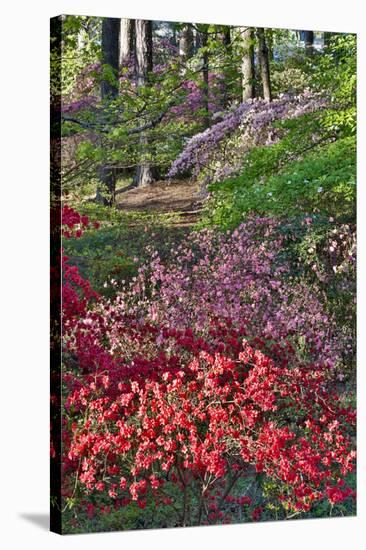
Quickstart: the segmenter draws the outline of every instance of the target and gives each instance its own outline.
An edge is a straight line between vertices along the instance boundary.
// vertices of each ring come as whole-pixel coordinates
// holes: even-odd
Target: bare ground
[[[126,211],[135,211],[165,213],[177,213],[183,220],[188,222],[191,216],[193,221],[197,221],[203,200],[202,191],[200,187],[196,182],[192,182],[188,180],[182,180],[180,181],[157,181],[148,187],[138,188],[128,188],[117,191],[116,201],[119,208]]]

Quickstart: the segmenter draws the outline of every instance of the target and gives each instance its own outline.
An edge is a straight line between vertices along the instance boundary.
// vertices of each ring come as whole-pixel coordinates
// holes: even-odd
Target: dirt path
[[[199,217],[202,206],[202,193],[198,184],[187,180],[169,182],[163,181],[155,182],[151,187],[135,188],[117,191],[116,198],[117,205],[121,210],[132,211],[166,213],[172,213],[177,214],[177,223],[180,225],[191,225],[197,222]]]

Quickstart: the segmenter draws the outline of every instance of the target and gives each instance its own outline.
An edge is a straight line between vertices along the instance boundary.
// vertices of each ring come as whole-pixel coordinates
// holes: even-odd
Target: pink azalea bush
[[[293,119],[317,111],[325,106],[325,100],[308,90],[297,96],[283,95],[269,103],[265,99],[258,98],[246,101],[225,115],[222,121],[217,123],[191,138],[181,153],[172,164],[168,174],[169,178],[191,170],[194,176],[204,175],[207,181],[218,181],[238,172],[242,168],[244,155],[256,145],[270,145],[277,142],[283,135],[283,130],[272,125],[276,121]]]
[[[349,343],[349,335],[341,335],[330,315],[324,308],[322,294],[317,286],[293,277],[290,263],[281,257],[288,238],[281,231],[280,222],[270,218],[251,218],[232,232],[222,233],[210,229],[192,233],[185,242],[172,252],[169,262],[163,262],[157,252],[152,252],[151,262],[140,267],[136,280],[119,295],[112,307],[125,314],[130,314],[161,326],[179,329],[190,329],[200,336],[206,337],[210,330],[211,322],[216,319],[229,320],[236,326],[245,325],[248,336],[269,341],[290,339],[301,357],[306,353],[315,364],[325,364],[332,368],[339,363],[343,352]]]

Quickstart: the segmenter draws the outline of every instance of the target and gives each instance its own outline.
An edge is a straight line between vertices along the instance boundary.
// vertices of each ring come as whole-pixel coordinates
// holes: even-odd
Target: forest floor
[[[174,181],[158,181],[149,187],[135,188],[128,187],[117,190],[116,199],[117,205],[120,210],[128,212],[139,212],[163,214],[174,214],[173,225],[185,226],[194,224],[198,221],[204,198],[200,185],[189,180],[178,180]]]

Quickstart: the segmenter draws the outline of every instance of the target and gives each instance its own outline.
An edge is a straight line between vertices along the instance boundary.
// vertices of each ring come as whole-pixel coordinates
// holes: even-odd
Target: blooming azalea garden
[[[193,223],[182,224],[177,212],[127,211],[122,187],[120,203],[95,204],[78,182],[101,157],[91,150],[100,139],[89,125],[99,100],[93,89],[100,65],[79,72],[73,100],[64,107],[64,112],[79,117],[78,123],[65,119],[65,179],[81,163],[75,188],[63,194],[61,213],[62,242],[59,261],[62,266],[61,394],[51,396],[55,409],[61,413],[61,435],[51,425],[51,460],[61,462],[61,499],[53,502],[63,512],[63,532],[75,532],[220,524],[299,518],[353,515],[356,510],[355,304],[356,292],[355,175],[354,94],[346,77],[352,55],[352,35],[338,36],[312,63],[311,69],[302,68],[307,83],[312,74],[318,85],[294,91],[283,89],[270,101],[258,98],[231,104],[215,119],[214,113],[222,109],[222,76],[214,71],[209,75],[211,120],[207,127],[196,128],[192,111],[202,110],[202,89],[193,78],[182,84],[175,104],[169,106],[160,125],[176,129],[177,141],[167,143],[164,153],[155,149],[164,181],[192,178],[202,191],[202,206]],[[136,155],[126,135],[112,130],[103,146],[110,155],[113,148],[126,155]],[[154,70],[160,79],[176,54],[171,41],[160,37],[157,47],[165,62]],[[131,60],[121,72],[121,96],[129,104]],[[336,91],[324,85],[323,72],[338,78]],[[338,59],[338,72],[333,74],[332,55]],[[183,120],[188,134],[180,141]],[[143,143],[148,146],[155,138],[149,134]],[[211,44],[210,59],[218,54]],[[198,30],[211,36],[214,29]],[[83,145],[75,150],[75,139]]]

